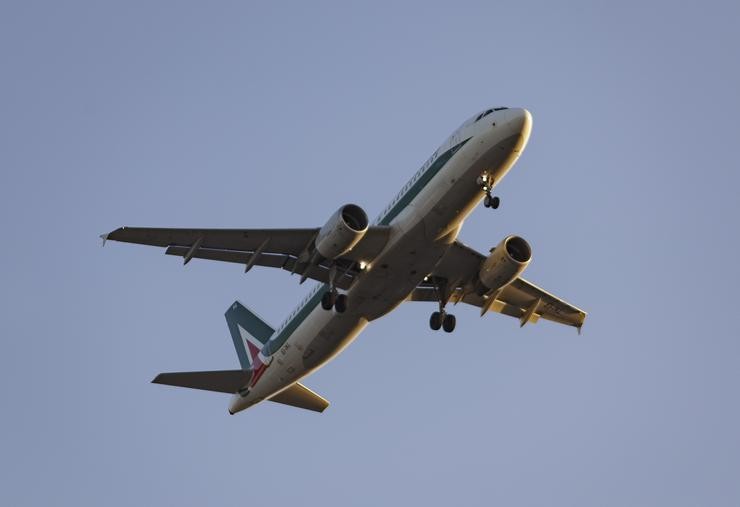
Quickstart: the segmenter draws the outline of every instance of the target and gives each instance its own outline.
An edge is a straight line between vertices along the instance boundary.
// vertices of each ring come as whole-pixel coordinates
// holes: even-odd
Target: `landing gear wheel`
[[[446,314],[444,318],[442,324],[442,326],[445,332],[451,333],[455,328],[456,323],[456,319],[454,315],[450,314]]]
[[[430,319],[429,323],[432,330],[439,330],[441,327],[443,318],[440,312],[433,312],[430,317]]]
[[[338,294],[335,299],[334,307],[337,313],[344,313],[347,308],[347,295],[343,294]]]
[[[492,196],[488,193],[484,198],[484,206],[487,208],[497,209],[499,207],[500,203],[500,198],[497,196]]]
[[[330,310],[335,305],[336,299],[336,294],[331,291],[326,291],[322,297],[321,301],[321,305],[324,310]]]

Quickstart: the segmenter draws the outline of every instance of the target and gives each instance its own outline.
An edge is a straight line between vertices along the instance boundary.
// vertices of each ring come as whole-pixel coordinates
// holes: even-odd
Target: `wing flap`
[[[200,248],[192,254],[192,258],[227,262],[241,264],[246,266],[251,260],[253,253],[236,251]],[[265,267],[280,268],[293,273],[298,258],[287,255],[261,253],[251,265]],[[304,271],[308,278],[324,283],[329,283],[329,268],[321,264],[314,266],[310,266]],[[357,272],[354,268],[345,271],[341,270],[343,276],[336,277],[335,284],[339,289],[348,290]],[[171,246],[164,252],[168,255],[185,257],[189,252],[188,247],[176,246]]]
[[[586,312],[557,297],[541,288],[520,277],[512,282],[503,292],[500,298],[506,302],[523,308],[538,300],[540,301],[534,313],[545,319],[559,323],[574,326],[580,328],[583,324],[587,316]]]

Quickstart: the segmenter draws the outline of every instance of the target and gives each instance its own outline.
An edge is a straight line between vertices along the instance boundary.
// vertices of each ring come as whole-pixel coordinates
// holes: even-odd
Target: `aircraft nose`
[[[503,113],[497,123],[503,126],[513,134],[520,134],[527,139],[531,130],[532,122],[532,117],[529,111],[523,108],[510,108],[500,112]]]

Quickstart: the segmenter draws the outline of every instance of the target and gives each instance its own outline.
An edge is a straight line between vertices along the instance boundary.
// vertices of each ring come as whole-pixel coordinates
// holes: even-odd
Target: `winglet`
[[[108,238],[109,234],[110,233],[107,233],[99,235],[102,241],[101,247],[104,247]]]

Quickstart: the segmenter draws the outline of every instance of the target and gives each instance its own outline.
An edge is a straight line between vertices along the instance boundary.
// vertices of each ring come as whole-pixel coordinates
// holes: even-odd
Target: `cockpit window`
[[[495,109],[489,109],[479,115],[478,116],[475,121],[477,122],[478,121],[484,117],[492,113]]]
[[[505,107],[498,107],[496,108],[489,109],[477,115],[471,117],[462,124],[457,130],[465,128],[475,123],[484,117],[496,111],[505,110],[509,108]]]

